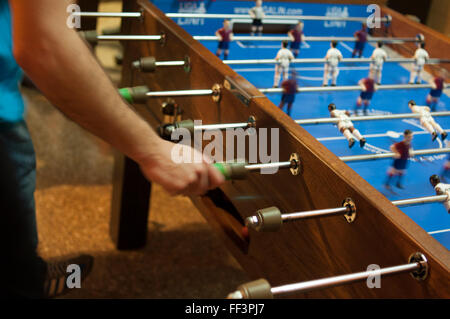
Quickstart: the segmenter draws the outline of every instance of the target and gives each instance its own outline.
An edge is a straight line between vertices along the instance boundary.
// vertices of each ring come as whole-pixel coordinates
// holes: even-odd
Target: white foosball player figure
[[[343,58],[343,56],[341,52],[336,48],[338,43],[336,42],[338,41],[332,41],[330,45],[331,47],[327,52],[326,56],[325,57],[324,74],[323,79],[323,86],[328,86],[328,79],[330,74],[332,78],[332,86],[336,86],[337,79],[339,72],[338,64]]]
[[[446,184],[441,182],[439,176],[437,175],[432,175],[430,178],[430,182],[432,186],[433,186],[435,190],[437,195],[448,195],[447,200],[444,201],[443,204],[449,214],[450,214],[450,184]]]
[[[432,136],[432,142],[436,139],[439,133],[441,137],[444,141],[448,134],[442,128],[439,124],[435,122],[430,112],[430,108],[427,106],[417,106],[415,101],[411,100],[408,104],[409,107],[413,113],[420,114],[420,123]]]
[[[281,47],[276,56],[275,59],[277,63],[275,67],[274,83],[272,87],[277,88],[279,85],[281,74],[283,74],[283,80],[287,80],[288,79],[289,71],[289,67],[292,60],[294,60],[294,57],[291,51],[287,48],[288,46],[288,41],[283,41]]]
[[[415,59],[415,63],[413,67],[413,70],[411,71],[409,84],[420,84],[422,79],[422,73],[425,64],[429,58],[429,56],[428,52],[424,49],[425,47],[425,43],[421,42],[418,49],[416,50],[413,58]]]
[[[349,111],[340,110],[336,109],[335,103],[328,104],[328,108],[331,117],[338,118],[339,120],[337,126],[340,132],[345,136],[349,143],[349,148],[352,148],[355,143],[355,139],[352,137],[354,136],[358,139],[360,143],[360,147],[364,147],[366,140],[357,129],[354,128],[354,126],[349,117],[350,113]]]

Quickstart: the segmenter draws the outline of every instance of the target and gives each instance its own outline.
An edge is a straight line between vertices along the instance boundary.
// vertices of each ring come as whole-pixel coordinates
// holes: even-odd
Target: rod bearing
[[[348,211],[344,216],[346,219],[348,223],[353,223],[356,218],[356,205],[352,199],[350,198],[346,198],[343,203],[342,205],[347,208]]]
[[[214,102],[219,102],[221,98],[221,85],[216,83],[216,84],[213,85],[212,89],[213,93],[212,94],[212,98]]]
[[[296,153],[292,153],[290,156],[291,167],[290,168],[291,173],[295,176],[299,174],[301,170],[301,162],[298,154]]]
[[[422,281],[426,279],[428,275],[429,271],[429,265],[426,256],[419,252],[416,252],[409,257],[408,261],[409,263],[413,263],[415,262],[420,263],[421,268],[415,271],[411,272],[411,276],[415,279],[419,281]]]

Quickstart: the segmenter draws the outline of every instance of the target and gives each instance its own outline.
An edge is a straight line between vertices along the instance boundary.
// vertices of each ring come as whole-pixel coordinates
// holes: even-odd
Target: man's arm
[[[37,1],[19,0],[9,1],[12,10],[14,54],[17,61],[27,74],[50,101],[69,117],[89,131],[103,139],[138,163],[146,177],[160,184],[171,193],[196,194],[204,193],[208,189],[221,183],[224,179],[217,170],[205,162],[188,164],[175,164],[171,159],[172,144],[159,138],[149,125],[134,112],[123,100],[112,83],[86,45],[73,29],[68,28],[66,22],[68,15],[66,8],[72,2],[67,0],[43,0]]]

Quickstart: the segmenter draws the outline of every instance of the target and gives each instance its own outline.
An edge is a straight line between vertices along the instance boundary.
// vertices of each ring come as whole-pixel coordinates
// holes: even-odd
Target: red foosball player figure
[[[226,18],[223,22],[223,27],[216,31],[216,33],[215,33],[219,40],[218,48],[216,52],[216,56],[220,57],[222,53],[222,49],[224,52],[224,59],[225,61],[228,57],[229,53],[229,44],[232,39],[233,35],[232,29],[231,29],[230,25],[230,21]]]
[[[430,107],[433,112],[435,111],[440,97],[441,97],[443,90],[445,81],[445,77],[446,75],[444,71],[442,71],[430,81],[432,88],[429,93],[426,100],[427,105]]]
[[[387,173],[387,178],[385,183],[385,187],[390,190],[391,188],[390,184],[394,176],[398,176],[396,187],[403,189],[401,182],[406,170],[411,151],[412,151],[411,145],[413,134],[411,130],[404,130],[404,137],[403,141],[394,144],[390,146],[391,151],[395,154],[393,162],[390,168]]]
[[[361,87],[361,91],[360,95],[357,100],[356,105],[355,113],[356,115],[363,104],[364,104],[363,112],[365,116],[366,114],[367,116],[367,109],[369,105],[374,93],[377,89],[374,79],[367,77],[368,78],[361,79],[358,83]]]
[[[297,58],[299,54],[301,44],[303,41],[304,36],[303,31],[303,27],[304,25],[302,21],[298,21],[297,25],[292,29],[288,32],[288,35],[291,40],[290,45],[290,49],[292,52],[295,58]]]
[[[352,58],[354,58],[357,54],[360,59],[363,55],[364,48],[367,41],[368,34],[366,28],[366,24],[363,23],[361,29],[354,33],[354,36],[356,40],[354,49],[352,53]]]
[[[287,113],[290,117],[291,116],[291,112],[292,106],[294,102],[298,87],[297,80],[297,74],[295,70],[290,71],[290,78],[282,82],[281,87],[283,88],[283,92],[279,106],[280,110],[281,109],[283,108],[286,103],[287,105]]]

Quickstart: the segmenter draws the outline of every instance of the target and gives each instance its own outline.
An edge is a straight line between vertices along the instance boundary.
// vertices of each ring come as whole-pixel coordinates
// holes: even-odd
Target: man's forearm
[[[39,1],[15,0],[10,2],[13,14],[14,28],[14,50],[16,58],[27,74],[52,103],[69,117],[94,134],[100,137],[136,161],[144,160],[159,142],[159,138],[156,134],[122,99],[116,89],[95,58],[85,44],[73,29],[69,29],[66,24],[67,15],[66,8],[70,2],[64,1],[41,0]],[[43,12],[36,15],[36,10]]]

